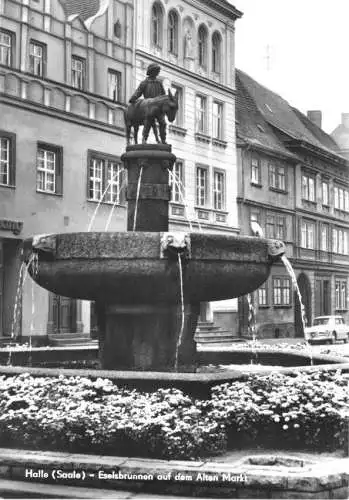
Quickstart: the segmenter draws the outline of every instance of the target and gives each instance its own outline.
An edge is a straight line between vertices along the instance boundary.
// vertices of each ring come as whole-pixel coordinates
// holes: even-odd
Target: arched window
[[[173,10],[172,9],[169,13],[168,18],[168,52],[172,54],[177,55],[178,53],[178,18],[177,13]]]
[[[205,68],[206,68],[207,64],[207,33],[206,29],[202,24],[199,28],[198,33],[198,58],[199,66]]]
[[[215,32],[212,37],[212,71],[216,73],[220,73],[221,71],[221,38],[219,34],[220,33]]]
[[[151,27],[151,42],[153,46],[158,47],[162,47],[162,11],[161,7],[159,3],[154,3],[152,8]]]

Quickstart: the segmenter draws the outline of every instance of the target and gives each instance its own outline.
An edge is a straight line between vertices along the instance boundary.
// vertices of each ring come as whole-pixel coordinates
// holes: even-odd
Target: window
[[[254,184],[260,185],[261,181],[261,171],[260,162],[258,158],[256,157],[252,157],[251,162],[251,183]]]
[[[212,71],[215,73],[220,73],[221,71],[221,38],[219,34],[220,33],[215,32],[212,37]]]
[[[334,187],[334,207],[335,209],[345,211],[349,211],[349,192],[346,190],[342,188],[336,187]]]
[[[116,158],[93,152],[89,152],[88,158],[89,162],[88,181],[88,200],[114,204],[122,204],[121,189],[123,182],[122,175],[123,169],[120,161]]]
[[[198,34],[198,62],[200,67],[205,68],[207,67],[207,32],[206,28],[202,25],[199,27]]]
[[[272,238],[284,240],[286,235],[286,220],[284,216],[277,215],[271,214],[267,214],[266,219],[266,238]]]
[[[321,236],[320,247],[322,251],[328,251],[329,247],[328,243],[329,239],[329,229],[328,225],[324,224],[322,224],[321,229]]]
[[[197,95],[196,98],[196,130],[197,132],[205,134],[207,131],[207,99],[205,96]]]
[[[178,86],[174,84],[172,84],[171,89],[172,94],[174,95],[177,93],[178,104],[178,108],[175,120],[174,120],[173,124],[180,127],[183,126],[184,107],[183,92],[183,88]]]
[[[289,278],[277,277],[279,278],[273,278],[273,299],[274,305],[281,306],[287,306],[291,304],[291,286]]]
[[[251,209],[250,214],[250,222],[257,222],[260,226],[261,222],[260,218],[260,214],[259,210],[253,209]]]
[[[46,193],[57,194],[62,194],[62,172],[63,150],[61,147],[40,143],[38,143],[37,150],[37,160],[36,164],[37,168],[36,187],[37,191]]]
[[[348,255],[348,241],[349,243],[348,231],[341,229],[334,228],[332,234],[332,251],[335,253],[344,255]]]
[[[223,139],[223,104],[219,102],[215,101],[213,103],[213,138],[218,139]]]
[[[285,167],[279,166],[273,164],[269,164],[269,183],[270,187],[284,191],[286,190],[286,178]]]
[[[219,210],[224,210],[225,206],[225,176],[224,172],[219,171],[215,170],[214,173],[214,185],[213,189],[214,201],[214,209]]]
[[[335,294],[336,306],[336,310],[346,310],[348,307],[348,296],[347,283],[346,279],[336,279],[335,282]]]
[[[306,175],[302,175],[302,197],[303,199],[308,201],[315,202],[315,180],[313,177]]]
[[[174,55],[178,55],[178,17],[176,12],[172,10],[169,12],[168,19],[168,52]]]
[[[0,185],[5,186],[15,186],[15,144],[16,138],[15,134],[8,133],[0,130]]]
[[[73,87],[78,89],[83,90],[85,89],[86,69],[86,62],[84,59],[74,56],[72,58],[72,85]]]
[[[322,181],[322,204],[325,205],[329,205],[329,186],[328,182],[324,181]]]
[[[183,203],[184,199],[184,179],[183,162],[178,160],[177,160],[173,166],[172,175],[170,175],[171,191],[171,202]]]
[[[301,246],[302,248],[311,249],[315,249],[315,224],[312,222],[306,221],[302,221],[301,230]]]
[[[203,207],[208,204],[208,171],[206,167],[197,167],[196,174],[196,201],[197,205]]]
[[[108,97],[114,101],[118,102],[121,101],[120,91],[121,85],[121,73],[117,71],[112,70],[108,70]]]
[[[46,47],[45,45],[35,41],[31,41],[29,51],[30,49],[30,67],[29,69],[32,74],[36,76],[41,77],[45,76],[46,54]]]
[[[257,291],[258,293],[258,305],[261,306],[267,306],[268,304],[268,302],[267,285],[265,281],[258,289]]]
[[[11,33],[6,31],[0,30],[0,64],[7,66],[11,67],[13,63],[12,59],[13,45],[13,36],[15,36]]]
[[[160,48],[162,47],[162,11],[161,7],[158,3],[154,3],[152,8],[151,27],[151,42],[153,46]]]

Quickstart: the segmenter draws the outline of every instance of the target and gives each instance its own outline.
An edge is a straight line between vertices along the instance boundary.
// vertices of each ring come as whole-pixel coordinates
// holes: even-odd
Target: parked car
[[[334,343],[339,340],[343,340],[347,344],[349,337],[349,326],[345,324],[343,317],[339,316],[320,316],[315,318],[313,322],[313,326],[305,328],[305,339],[310,343],[321,342]]]

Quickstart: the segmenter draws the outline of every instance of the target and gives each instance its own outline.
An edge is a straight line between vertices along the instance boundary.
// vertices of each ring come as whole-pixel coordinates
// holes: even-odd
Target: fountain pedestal
[[[100,360],[103,369],[147,370],[160,371],[173,371],[176,367],[182,371],[190,371],[195,363],[196,349],[194,338],[199,311],[199,304],[184,304],[184,319],[183,317],[180,293],[180,281],[177,259],[169,259],[169,265],[173,280],[178,281],[178,300],[174,303],[152,303],[151,280],[149,284],[149,303],[137,304],[99,304],[98,320],[100,333]],[[128,172],[127,198],[128,204],[127,231],[168,232],[168,213],[170,196],[169,175],[176,158],[171,152],[171,145],[150,145],[128,145],[126,153],[121,157]],[[164,288],[168,284],[164,280]]]

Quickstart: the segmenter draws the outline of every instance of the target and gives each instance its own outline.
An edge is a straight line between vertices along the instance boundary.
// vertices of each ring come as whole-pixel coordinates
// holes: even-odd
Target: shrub
[[[276,373],[267,376],[253,375],[242,381],[224,384],[213,388],[211,400],[197,401],[176,389],[160,389],[151,394],[119,388],[107,379],[92,380],[80,377],[32,377],[27,374],[12,377],[0,376],[0,442],[2,446],[11,446],[111,454],[116,455],[133,455],[172,459],[191,459],[224,453],[228,447],[235,447],[245,442],[279,447],[293,445],[315,449],[332,449],[345,446],[348,435],[348,399],[347,382],[340,372],[303,373],[293,376]]]

